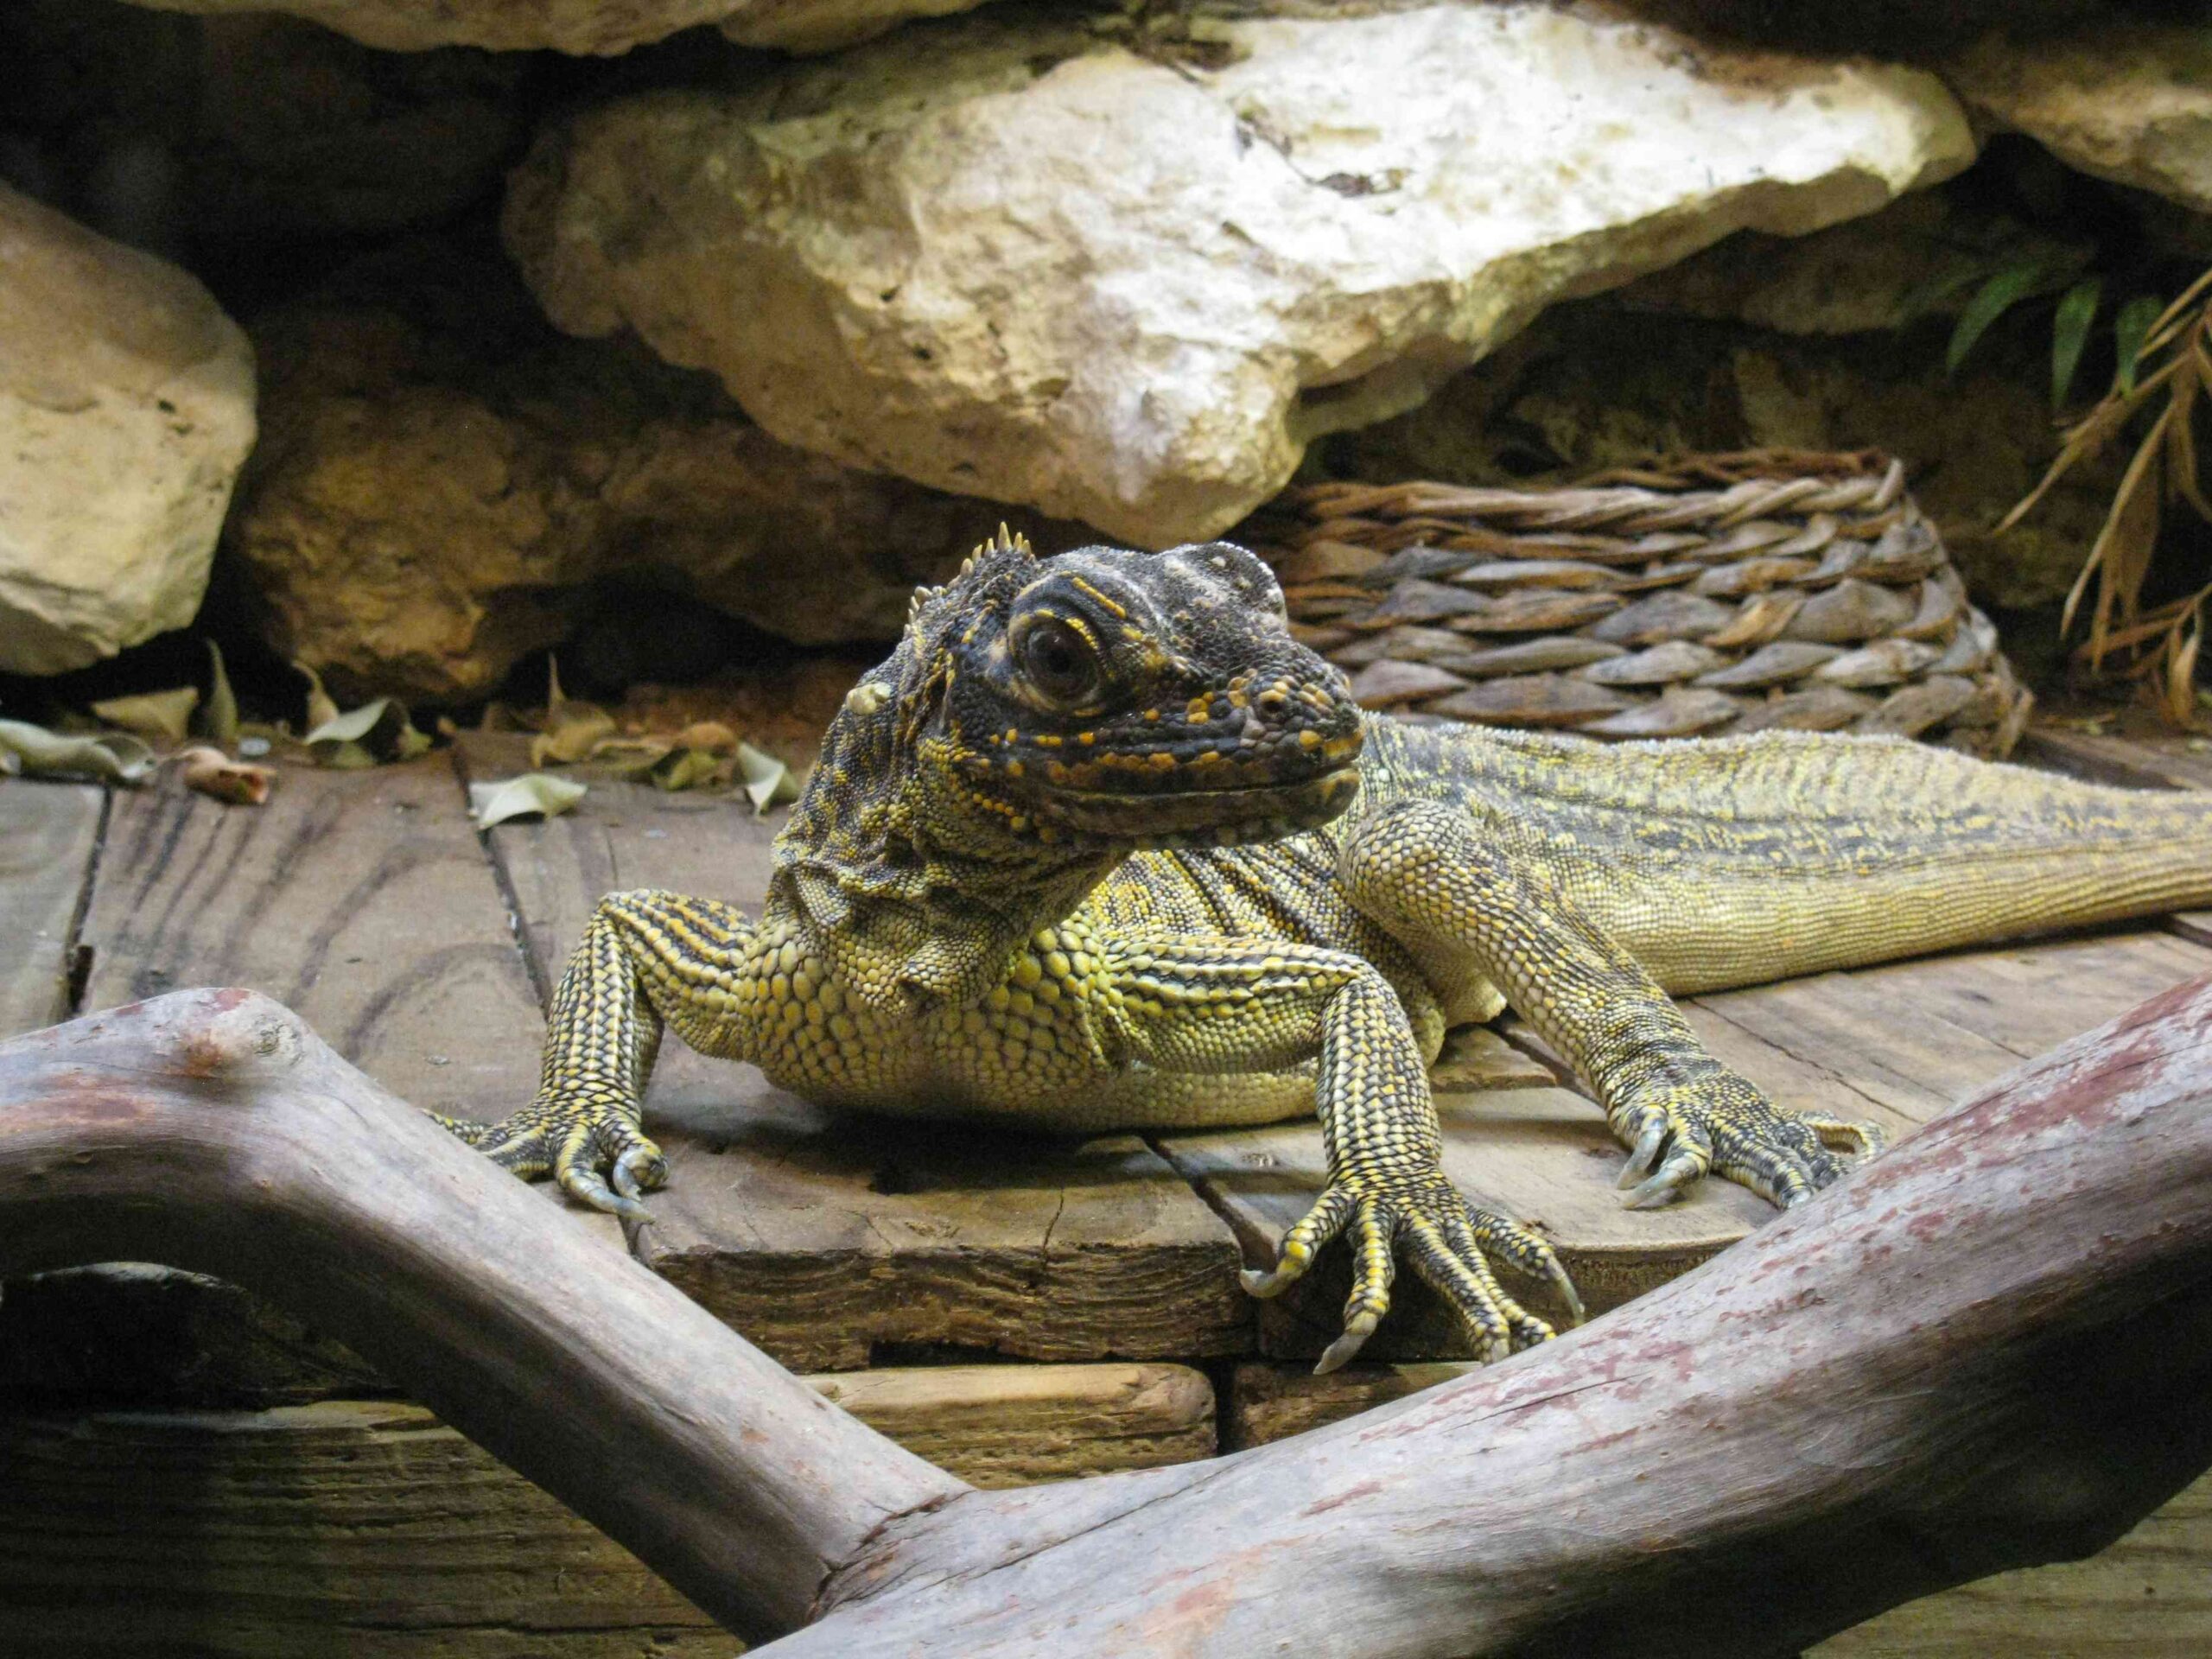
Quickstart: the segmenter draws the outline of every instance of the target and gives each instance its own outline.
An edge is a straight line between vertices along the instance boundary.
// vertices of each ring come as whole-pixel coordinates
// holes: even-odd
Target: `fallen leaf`
[[[556,661],[549,657],[549,688],[546,715],[543,729],[531,744],[531,761],[534,766],[551,762],[575,763],[589,758],[597,744],[617,734],[617,724],[609,713],[592,703],[568,699],[561,690]]]
[[[739,741],[736,733],[728,726],[718,721],[707,720],[692,722],[677,734],[673,743],[679,748],[707,751],[711,753],[722,754],[733,752]]]
[[[309,681],[309,689],[306,700],[305,726],[310,734],[340,718],[340,712],[335,702],[327,694],[317,672],[305,663],[294,658],[290,665]]]
[[[139,782],[154,770],[156,763],[149,746],[137,737],[122,733],[63,736],[28,722],[0,720],[0,770],[43,776],[87,776],[129,784]]]
[[[469,785],[472,818],[480,830],[486,830],[510,819],[532,814],[550,817],[569,810],[588,791],[586,785],[540,772],[535,772],[505,779]]]
[[[173,742],[181,741],[186,737],[193,712],[200,701],[196,687],[183,687],[103,700],[91,704],[92,713],[105,723],[145,737]]]
[[[318,765],[336,769],[359,769],[387,761],[408,760],[428,750],[432,740],[411,726],[404,706],[390,697],[382,697],[325,721],[309,731],[303,741]]]
[[[209,796],[235,804],[257,805],[264,804],[277,776],[273,768],[231,760],[213,747],[194,746],[169,758],[182,766],[181,778],[187,786]]]
[[[222,653],[213,639],[204,640],[210,658],[211,680],[209,694],[195,723],[199,734],[210,738],[218,745],[226,748],[237,746],[240,726],[239,712],[235,695],[229,682]]]
[[[676,791],[712,784],[721,774],[722,759],[707,749],[696,747],[673,748],[650,770],[651,781],[664,791]]]
[[[753,802],[757,818],[772,805],[795,799],[798,794],[798,782],[787,765],[749,744],[740,742],[735,748],[738,777],[746,792]]]

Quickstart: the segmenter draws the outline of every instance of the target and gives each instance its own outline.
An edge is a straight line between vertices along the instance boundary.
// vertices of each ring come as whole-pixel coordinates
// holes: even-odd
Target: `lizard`
[[[717,900],[643,889],[602,898],[553,998],[537,1096],[499,1124],[440,1121],[520,1176],[554,1176],[575,1201],[642,1221],[667,1163],[642,1126],[641,1099],[663,1031],[827,1104],[1084,1134],[1245,1125],[1318,1111],[1327,1160],[1324,1189],[1246,1289],[1278,1294],[1341,1234],[1353,1250],[1353,1288],[1321,1371],[1349,1360],[1386,1314],[1399,1255],[1446,1299],[1490,1360],[1548,1338],[1554,1327],[1515,1299],[1499,1269],[1551,1287],[1573,1319],[1583,1313],[1569,1277],[1537,1230],[1471,1203],[1447,1179],[1428,1075],[1448,1027],[1514,1009],[1586,1080],[1628,1154],[1620,1179],[1630,1205],[1663,1204],[1710,1173],[1795,1206],[1881,1148],[1873,1126],[1783,1109],[1703,1048],[1669,997],[2212,901],[2212,798],[2100,787],[1897,739],[1792,733],[1610,745],[1562,734],[1413,722],[1361,709],[1340,672],[1292,637],[1279,584],[1262,559],[1224,541],[1148,553],[1094,546],[1043,559],[1003,528],[949,582],[917,591],[901,642],[846,698],[773,849],[770,888],[756,917]]]

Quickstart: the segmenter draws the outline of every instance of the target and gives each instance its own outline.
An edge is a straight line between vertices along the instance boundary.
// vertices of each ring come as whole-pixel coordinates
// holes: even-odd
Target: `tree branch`
[[[1332,1427],[1217,1461],[1010,1492],[975,1493],[844,1417],[682,1298],[342,1064],[284,1010],[245,992],[190,992],[88,1019],[0,1048],[0,1272],[121,1257],[174,1262],[239,1281],[332,1329],[464,1431],[575,1506],[748,1638],[821,1619],[773,1646],[779,1656],[1144,1655],[1433,1659],[1471,1654],[1782,1654],[1933,1588],[2105,1543],[2212,1459],[2212,980],[2169,994],[1993,1086],[1863,1173],[1688,1277],[1541,1350]]]
[[[752,1640],[802,1623],[826,1575],[888,1518],[943,1502],[967,1487],[840,1412],[674,1289],[347,1065],[280,1005],[246,991],[189,991],[83,1019],[0,1046],[0,1273],[10,1274],[95,1261],[142,1259],[205,1271],[244,1284],[335,1334],[448,1421],[628,1546],[710,1614]]]

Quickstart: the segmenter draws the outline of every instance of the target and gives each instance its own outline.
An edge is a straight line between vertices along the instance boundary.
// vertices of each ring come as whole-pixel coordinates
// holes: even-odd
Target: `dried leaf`
[[[196,725],[197,731],[226,748],[236,746],[239,734],[240,721],[238,702],[227,677],[225,662],[219,646],[213,639],[204,640],[210,658],[211,686]]]
[[[798,798],[798,780],[785,763],[747,743],[740,742],[734,750],[739,781],[753,803],[756,817],[765,813],[770,807]]]
[[[105,723],[147,738],[170,742],[181,741],[187,734],[194,710],[200,701],[197,688],[185,686],[162,690],[103,700],[91,704],[92,713]]]
[[[81,776],[135,785],[154,771],[156,762],[149,747],[138,737],[120,732],[67,736],[27,722],[0,719],[0,769],[38,776]]]
[[[678,733],[675,740],[676,746],[682,748],[702,750],[717,754],[733,753],[739,741],[737,734],[731,728],[721,721],[709,720],[692,722]]]
[[[675,791],[713,784],[721,776],[722,759],[705,749],[692,747],[672,748],[652,770],[649,777],[656,786],[665,791]]]
[[[232,804],[258,805],[265,803],[277,774],[269,766],[232,760],[214,747],[196,745],[179,752],[170,759],[181,766],[182,780],[188,788]]]
[[[486,830],[511,819],[531,814],[551,817],[568,811],[588,791],[586,785],[538,771],[505,779],[469,785],[472,818],[479,830]]]
[[[311,733],[340,718],[340,712],[335,702],[327,694],[317,672],[305,663],[294,658],[290,665],[309,682],[305,707],[305,728]]]
[[[303,741],[316,764],[334,769],[359,769],[387,761],[408,760],[428,750],[431,739],[411,726],[404,706],[390,697],[382,697],[337,715],[310,730]]]
[[[549,657],[549,688],[546,715],[543,730],[531,744],[531,765],[540,767],[549,762],[575,763],[589,758],[599,743],[618,734],[617,723],[607,711],[588,702],[569,699],[563,695],[557,676],[557,663]]]
[[[667,758],[675,747],[670,740],[657,736],[613,736],[601,738],[582,759],[595,766],[602,766],[625,775],[643,776]]]

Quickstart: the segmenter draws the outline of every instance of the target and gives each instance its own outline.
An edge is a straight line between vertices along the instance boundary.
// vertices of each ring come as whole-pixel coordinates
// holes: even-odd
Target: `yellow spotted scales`
[[[1356,1252],[1355,1288],[1324,1370],[1348,1359],[1385,1313],[1397,1254],[1448,1298],[1493,1357],[1551,1334],[1500,1285],[1494,1263],[1573,1291],[1539,1236],[1467,1202],[1445,1178],[1427,1072],[1448,1026],[1515,1007],[1592,1084],[1624,1147],[1630,1203],[1662,1203],[1710,1171],[1789,1205],[1837,1179],[1876,1139],[1859,1124],[1784,1114],[1703,1050],[1667,996],[1873,962],[1995,937],[2212,902],[2212,799],[2099,789],[1895,740],[1799,735],[1607,747],[1562,737],[1409,724],[1362,713],[1337,671],[1290,639],[1274,578],[1250,553],[1218,542],[1154,555],[1093,548],[1042,561],[1002,531],[947,585],[919,593],[899,647],[849,696],[777,847],[768,900],[757,921],[713,901],[646,890],[603,899],[556,994],[537,1098],[499,1126],[448,1125],[521,1175],[552,1174],[582,1202],[637,1217],[666,1166],[641,1127],[639,1100],[664,1027],[706,1054],[753,1063],[780,1085],[833,1104],[1076,1131],[1245,1125],[1319,1110],[1330,1165],[1326,1187],[1249,1289],[1272,1294],[1342,1235]]]

